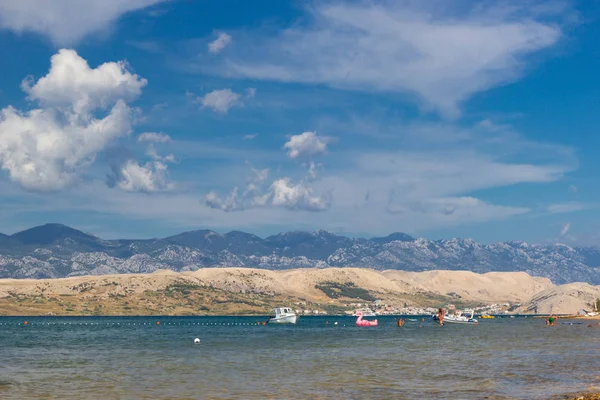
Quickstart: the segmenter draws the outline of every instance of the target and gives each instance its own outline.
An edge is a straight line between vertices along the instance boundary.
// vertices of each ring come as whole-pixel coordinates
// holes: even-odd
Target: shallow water
[[[546,399],[555,395],[600,388],[600,327],[589,328],[587,324],[546,327],[542,319],[525,318],[482,320],[478,326],[448,325],[441,327],[426,318],[424,323],[409,321],[401,328],[396,327],[394,317],[379,317],[380,327],[360,328],[354,326],[354,317],[302,317],[296,326],[257,325],[264,317],[0,317],[0,399],[369,399],[373,398],[422,399]],[[202,339],[199,345],[192,344],[195,337]]]

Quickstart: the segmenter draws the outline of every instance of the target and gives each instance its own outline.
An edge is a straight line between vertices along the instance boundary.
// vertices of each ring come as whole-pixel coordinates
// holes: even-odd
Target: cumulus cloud
[[[161,156],[156,150],[152,142],[148,146],[146,154],[151,160],[142,163],[134,159],[134,155],[129,153],[119,154],[112,157],[110,161],[112,172],[107,178],[107,185],[112,188],[117,188],[129,192],[137,192],[148,193],[163,192],[172,190],[176,186],[170,180],[168,168],[168,163],[176,162],[173,153],[166,156]]]
[[[138,136],[138,142],[147,142],[162,143],[166,143],[171,141],[171,139],[169,135],[162,133],[150,132],[146,132],[139,135]]]
[[[282,206],[288,209],[293,210],[324,211],[330,207],[330,199],[326,196],[320,197],[314,195],[312,189],[303,185],[302,183],[297,184],[293,184],[290,178],[284,178],[276,180],[272,183],[271,188],[273,194],[272,201],[272,205],[277,206]]]
[[[301,134],[292,136],[289,141],[284,144],[283,148],[288,150],[288,157],[292,159],[298,158],[311,157],[326,154],[327,150],[327,145],[330,140],[329,138],[317,136],[316,132],[307,131]]]
[[[208,44],[208,48],[210,53],[216,54],[220,52],[231,43],[232,39],[232,37],[226,33],[220,33],[216,39]]]
[[[401,150],[392,141],[389,150],[375,150],[371,148],[347,149],[329,154],[329,159],[336,167],[324,173],[318,163],[310,157],[300,157],[304,179],[298,179],[302,174],[283,173],[260,186],[251,196],[243,197],[244,188],[223,194],[212,193],[212,208],[242,211],[238,219],[260,224],[259,215],[281,225],[313,226],[357,232],[380,234],[396,230],[401,226],[403,231],[413,232],[512,218],[531,212],[530,208],[517,201],[496,204],[477,197],[477,193],[496,188],[510,190],[511,186],[556,182],[575,169],[577,163],[570,148],[525,140],[509,126],[491,130],[489,123],[468,127],[445,122],[390,125],[375,121],[375,128],[400,135]],[[339,135],[350,130],[355,121],[338,125],[330,124],[326,131]],[[319,210],[323,212],[298,216],[295,212],[301,209]],[[229,223],[232,219],[224,213],[218,218]],[[230,176],[240,176],[237,168]],[[234,162],[239,158],[238,154],[230,159]],[[273,202],[275,191],[278,201]]]
[[[28,0],[13,1],[9,0],[0,0],[0,28],[10,30],[17,33],[32,32],[49,37],[52,42],[59,46],[70,46],[75,44],[91,34],[104,31],[117,21],[124,14],[149,7],[168,0],[54,0],[50,1]]]
[[[32,85],[32,77],[26,78],[21,86],[31,100],[37,100],[42,106],[55,108],[64,111],[72,111],[79,115],[86,115],[94,109],[104,109],[113,104],[118,100],[129,101],[136,99],[141,93],[142,88],[147,85],[147,80],[139,77],[127,70],[126,62],[111,62],[105,63],[93,69],[89,67],[88,63],[73,50],[61,49],[58,53],[52,56],[50,72]]]
[[[65,188],[76,182],[84,169],[94,162],[96,154],[118,137],[129,134],[131,129],[132,111],[125,103],[138,97],[147,81],[128,71],[123,62],[107,62],[93,69],[75,51],[62,49],[51,58],[51,67],[47,75],[34,82],[30,77],[22,85],[30,100],[39,102],[40,108],[22,112],[10,106],[0,111],[0,166],[9,173],[10,179],[31,190],[52,191]]]
[[[264,185],[268,179],[269,169],[260,170],[251,168],[252,175],[242,194],[237,186],[226,197],[221,197],[216,192],[211,192],[203,198],[203,203],[208,207],[229,212],[268,207],[281,207],[289,210],[322,211],[330,208],[331,200],[329,195],[321,196],[314,195],[312,188],[307,187],[303,182],[295,184],[287,177],[274,180],[268,187]]]
[[[501,2],[475,3],[468,6],[451,6],[441,1],[418,2],[407,0],[345,3],[326,1],[316,3],[309,10],[305,23],[284,29],[277,33],[250,32],[240,36],[240,51],[229,58],[211,63],[201,62],[199,67],[202,71],[232,77],[328,85],[336,88],[369,91],[413,93],[426,107],[441,111],[445,116],[454,117],[459,114],[459,104],[474,94],[515,80],[523,74],[528,56],[556,44],[562,35],[559,25],[548,19],[566,14],[564,7],[542,13],[539,7],[530,7],[526,1],[522,4]]]
[[[158,161],[145,162],[144,166],[133,160],[128,160],[122,167],[119,172],[119,176],[117,183],[119,188],[126,191],[130,191],[151,193],[161,191],[169,190],[173,188],[173,184],[168,180],[167,171],[167,166],[165,163]]]
[[[235,187],[225,198],[221,198],[217,193],[211,192],[203,198],[203,203],[211,208],[220,209],[224,211],[239,211],[247,208],[251,208],[259,206],[264,206],[269,196],[268,194],[261,194],[263,185],[268,178],[269,173],[269,169],[256,169],[250,166],[251,175],[249,178],[245,188],[241,195],[239,193],[239,188]]]
[[[230,108],[241,105],[240,99],[241,95],[232,91],[231,89],[223,89],[221,90],[215,90],[203,96],[199,100],[203,108],[209,108],[216,112],[223,113],[227,113]]]

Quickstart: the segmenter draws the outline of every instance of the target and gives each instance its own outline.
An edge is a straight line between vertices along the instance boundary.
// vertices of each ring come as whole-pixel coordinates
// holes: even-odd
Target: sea
[[[438,325],[429,317],[406,316],[403,328],[396,325],[396,317],[380,315],[378,327],[356,327],[352,317],[301,317],[296,325],[261,324],[268,317],[0,317],[0,399],[404,399],[549,399],[569,393],[600,390],[600,326],[594,321],[568,325],[576,320],[560,320],[555,327],[546,326],[542,318],[501,318],[480,320],[479,325]]]

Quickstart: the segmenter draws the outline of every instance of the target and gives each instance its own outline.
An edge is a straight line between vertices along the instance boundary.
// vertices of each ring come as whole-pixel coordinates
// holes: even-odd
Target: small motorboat
[[[287,324],[295,324],[298,318],[294,311],[290,308],[282,307],[278,308],[273,309],[274,315],[269,317],[268,323]]]
[[[353,315],[354,316],[359,316],[359,313],[363,315],[363,317],[375,317],[378,315],[369,308],[363,308],[365,309],[357,310],[355,311]]]
[[[465,315],[465,313],[464,312],[457,315],[458,314],[452,315],[445,315],[444,318],[444,323],[466,324],[470,324],[474,325],[478,324],[478,320],[474,318],[474,310],[471,310],[470,315]]]

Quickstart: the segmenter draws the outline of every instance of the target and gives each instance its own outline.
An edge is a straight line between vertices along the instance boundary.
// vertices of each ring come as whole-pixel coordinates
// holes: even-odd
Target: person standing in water
[[[439,308],[438,311],[438,316],[440,325],[442,326],[444,325],[444,321],[445,311],[443,308]]]

